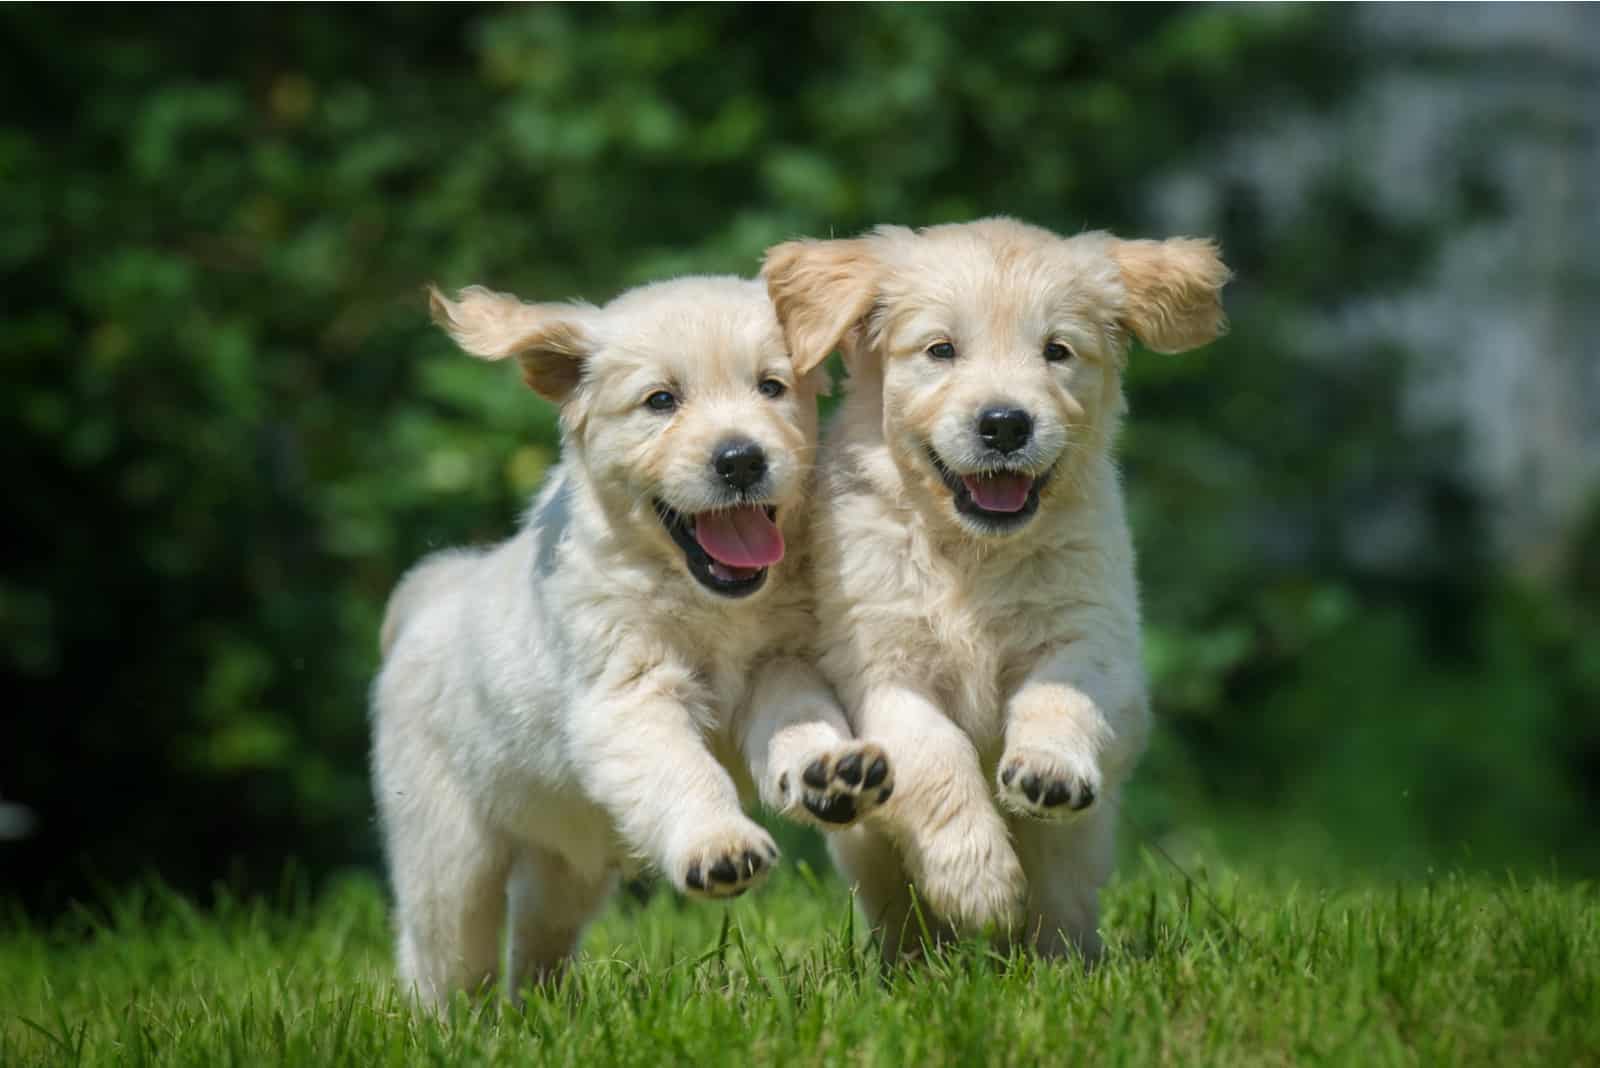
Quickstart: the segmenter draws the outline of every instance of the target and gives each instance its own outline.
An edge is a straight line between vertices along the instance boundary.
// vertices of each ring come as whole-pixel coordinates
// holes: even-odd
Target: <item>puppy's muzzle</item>
[[[1036,455],[1036,424],[1033,415],[1025,409],[999,400],[979,410],[970,425],[979,447],[963,456],[958,467],[953,468],[930,442],[925,446],[929,460],[952,495],[956,510],[972,530],[995,534],[1013,531],[1025,526],[1039,510],[1040,494],[1054,472],[1054,462],[1042,467]]]
[[[770,567],[782,559],[785,549],[776,507],[768,498],[769,467],[767,455],[759,444],[741,435],[722,439],[710,452],[711,481],[726,490],[711,508],[691,513],[680,512],[658,498],[654,504],[658,517],[683,554],[691,575],[706,588],[724,597],[745,597],[762,587]]]

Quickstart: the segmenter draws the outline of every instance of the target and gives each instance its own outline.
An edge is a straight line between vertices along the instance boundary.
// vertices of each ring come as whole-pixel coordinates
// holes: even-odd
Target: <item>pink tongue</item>
[[[976,504],[985,511],[1011,513],[1021,511],[1025,506],[1034,481],[1031,477],[1019,474],[964,475],[962,480]]]
[[[696,517],[694,533],[696,541],[715,560],[729,567],[760,569],[782,560],[785,548],[781,531],[760,506],[746,506],[734,510],[703,513]]]

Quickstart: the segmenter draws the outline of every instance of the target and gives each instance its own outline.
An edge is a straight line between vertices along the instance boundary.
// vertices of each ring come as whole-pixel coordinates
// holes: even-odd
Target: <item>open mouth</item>
[[[748,596],[762,587],[771,566],[783,558],[785,548],[782,534],[776,523],[775,506],[754,504],[685,515],[656,500],[654,506],[658,517],[684,555],[691,575],[703,586],[720,595],[731,598]]]
[[[926,449],[928,458],[952,494],[957,512],[983,529],[997,533],[1018,529],[1030,521],[1039,508],[1041,490],[1047,485],[1054,470],[1053,466],[1038,476],[1019,470],[1001,469],[958,475],[950,469],[930,444]]]

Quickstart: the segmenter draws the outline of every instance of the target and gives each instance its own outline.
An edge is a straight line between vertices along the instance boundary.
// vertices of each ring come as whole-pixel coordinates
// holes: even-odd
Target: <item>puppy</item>
[[[1120,378],[1131,335],[1161,353],[1187,350],[1215,338],[1224,326],[1218,294],[1228,275],[1212,244],[1199,240],[1125,241],[1097,232],[1066,239],[1012,220],[997,218],[918,231],[886,226],[858,240],[797,241],[769,249],[763,272],[794,358],[807,366],[839,347],[849,370],[848,393],[824,449],[814,544],[822,668],[846,707],[858,737],[881,743],[895,764],[900,793],[867,824],[832,838],[836,860],[855,882],[868,919],[882,926],[889,957],[916,928],[908,879],[934,914],[958,928],[1003,927],[1046,954],[1098,953],[1097,896],[1112,867],[1116,801],[1146,739],[1149,723],[1133,556],[1112,448],[1124,407]]]
[[[619,873],[649,863],[686,894],[717,899],[739,895],[763,879],[779,856],[771,836],[741,810],[741,795],[754,794],[787,817],[824,826],[845,826],[891,795],[892,781],[881,749],[854,742],[831,691],[809,663],[815,621],[803,562],[816,437],[815,382],[793,366],[761,283],[730,278],[688,278],[641,287],[600,308],[581,304],[529,304],[475,287],[453,302],[433,292],[433,315],[469,354],[492,360],[514,357],[531,389],[559,405],[564,451],[518,534],[497,547],[436,553],[407,574],[390,599],[380,638],[385,660],[373,688],[375,790],[396,902],[399,977],[433,1004],[499,976],[512,985],[546,976],[572,954],[582,928],[605,900]],[[510,953],[500,968],[504,926]]]

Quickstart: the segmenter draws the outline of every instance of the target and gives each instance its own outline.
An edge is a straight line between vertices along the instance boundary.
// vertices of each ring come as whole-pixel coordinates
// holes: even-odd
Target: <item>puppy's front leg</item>
[[[769,834],[743,813],[734,781],[708,750],[695,717],[690,673],[664,669],[645,673],[589,701],[573,726],[572,743],[578,774],[588,795],[611,814],[628,846],[654,864],[682,893],[707,897],[735,897],[764,879],[780,855]]]
[[[880,745],[854,740],[833,691],[815,668],[799,658],[783,657],[766,662],[757,670],[741,738],[741,748],[763,802],[789,820],[834,830],[853,824],[893,796],[894,780],[891,764]]]
[[[1026,877],[1010,842],[1007,825],[994,806],[977,753],[969,738],[924,694],[908,686],[880,685],[865,692],[857,717],[860,737],[880,742],[895,764],[899,787],[894,800],[881,811],[879,825],[896,844],[916,887],[936,914],[960,928],[1008,927],[1019,918],[1026,892]]]
[[[997,769],[998,795],[1003,806],[1020,815],[1051,820],[1071,819],[1087,810],[1125,779],[1144,746],[1149,728],[1149,714],[1137,653],[1103,648],[1087,641],[1062,647],[1042,659],[1007,704],[1006,747]]]

